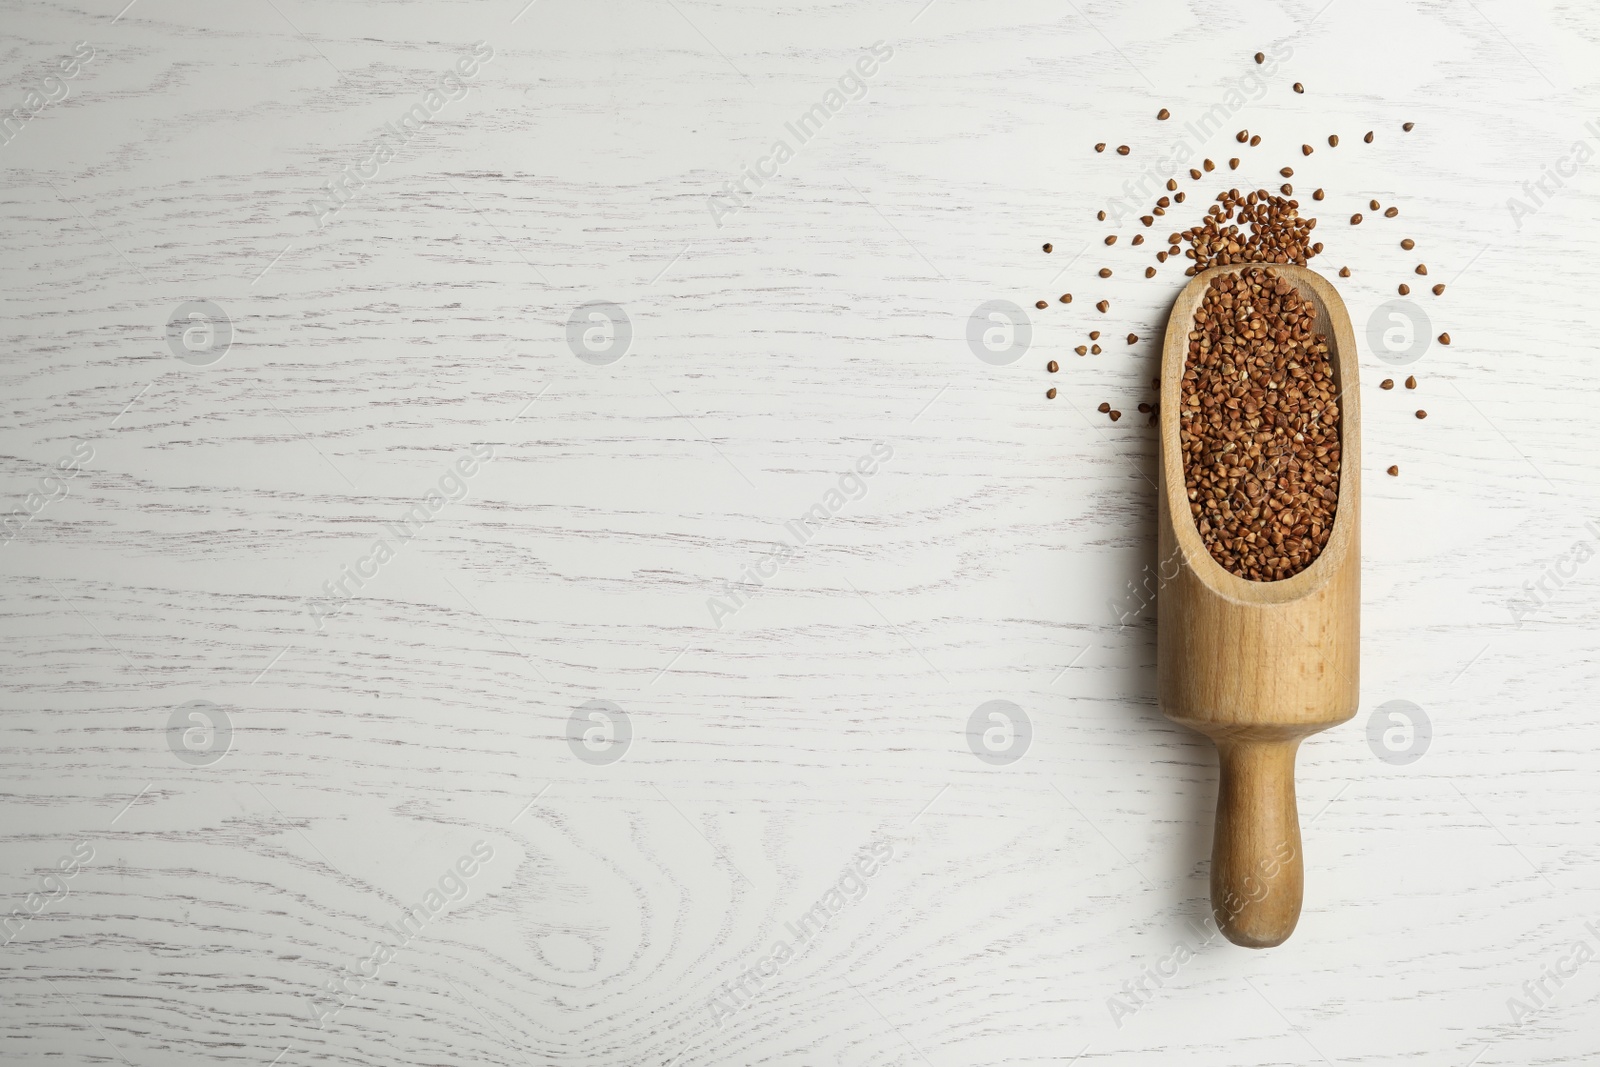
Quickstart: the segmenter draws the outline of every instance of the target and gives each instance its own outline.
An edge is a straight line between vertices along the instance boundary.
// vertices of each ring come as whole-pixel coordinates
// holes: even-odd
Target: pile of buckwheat
[[[1339,403],[1327,339],[1313,331],[1315,309],[1288,280],[1267,268],[1249,268],[1237,274],[1223,273],[1212,280],[1195,314],[1182,381],[1179,426],[1187,496],[1200,537],[1218,563],[1235,575],[1258,581],[1280,581],[1308,568],[1328,541],[1338,500],[1340,461]]]
[[[1184,273],[1192,275],[1211,266],[1246,262],[1291,263],[1303,266],[1323,248],[1310,242],[1310,234],[1317,224],[1316,219],[1299,217],[1297,202],[1262,189],[1244,195],[1236,188],[1219,195],[1201,223],[1178,234],[1192,246],[1187,254],[1196,261]],[[1250,235],[1244,235],[1237,224],[1228,224],[1237,216],[1238,222],[1250,225]]]

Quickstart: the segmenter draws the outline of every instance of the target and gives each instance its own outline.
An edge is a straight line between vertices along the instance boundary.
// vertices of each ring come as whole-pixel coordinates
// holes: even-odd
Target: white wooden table
[[[13,0],[0,7],[3,429],[0,456],[4,654],[0,1053],[6,1064],[1047,1064],[1586,1064],[1600,1051],[1600,804],[1594,788],[1600,522],[1594,325],[1600,15],[1511,4],[988,4],[970,0],[769,8],[704,1],[372,3]],[[1204,931],[1216,757],[1154,705],[1154,607],[1128,592],[1154,560],[1153,430],[1140,415],[1181,263],[1143,279],[1154,246],[1104,248],[1095,214],[1185,136],[1199,158],[1238,155],[1154,229],[1186,227],[1218,190],[1294,180],[1360,332],[1407,280],[1437,342],[1403,368],[1364,352],[1364,668],[1358,717],[1304,746],[1299,771],[1309,886],[1299,932],[1280,950],[1239,950]],[[990,300],[1024,307],[1032,337],[1015,361],[969,345],[969,317]],[[1223,130],[1207,140],[1183,132],[1215,107]],[[1402,213],[1351,228],[1370,197]],[[1096,327],[1110,340],[1097,358],[1070,353]],[[1378,379],[1412,373],[1419,390],[1379,392]]]

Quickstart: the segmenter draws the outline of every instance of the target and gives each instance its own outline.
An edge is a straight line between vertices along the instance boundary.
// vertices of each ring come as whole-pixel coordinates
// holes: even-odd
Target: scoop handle
[[[1293,769],[1300,740],[1218,740],[1220,776],[1211,872],[1211,896],[1214,918],[1225,936],[1236,945],[1257,948],[1277,946],[1293,933],[1301,911],[1303,891],[1303,865]]]

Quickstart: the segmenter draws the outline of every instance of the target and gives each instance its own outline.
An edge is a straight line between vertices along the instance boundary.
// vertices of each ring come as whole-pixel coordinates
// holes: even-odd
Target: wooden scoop
[[[1161,450],[1159,500],[1158,692],[1165,715],[1210,737],[1219,752],[1220,774],[1211,875],[1212,914],[1232,942],[1251,948],[1281,944],[1295,930],[1302,904],[1303,868],[1294,781],[1295,754],[1303,738],[1352,718],[1358,706],[1360,453],[1357,352],[1346,308],[1332,285],[1312,270],[1291,265],[1237,264],[1203,270],[1182,290],[1169,317],[1162,358],[1160,401]],[[1216,562],[1203,545],[1187,500],[1180,440],[1181,381],[1194,314],[1213,276],[1265,266],[1292,282],[1317,311],[1315,331],[1329,338],[1332,366],[1340,392],[1341,460],[1337,509],[1328,542],[1309,568],[1285,580],[1261,583],[1233,575]]]

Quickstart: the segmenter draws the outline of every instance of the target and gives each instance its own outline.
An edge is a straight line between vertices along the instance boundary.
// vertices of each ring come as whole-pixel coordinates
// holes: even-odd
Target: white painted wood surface
[[[4,647],[0,909],[14,916],[0,959],[0,1039],[6,1064],[1045,1064],[1580,1064],[1599,1054],[1600,961],[1584,964],[1517,1023],[1507,1001],[1600,936],[1600,805],[1594,790],[1600,563],[1578,561],[1596,542],[1596,163],[1580,166],[1526,219],[1506,207],[1581,142],[1600,147],[1599,15],[1510,4],[989,4],[966,0],[812,7],[638,2],[15,2],[0,6],[2,112],[86,41],[94,57],[0,148],[4,512],[40,505],[0,553]],[[1307,909],[1293,940],[1265,954],[1200,941],[1216,773],[1212,748],[1154,707],[1152,606],[1119,628],[1113,611],[1154,558],[1153,431],[1140,416],[1178,264],[1140,278],[1154,246],[1104,248],[1095,212],[1254,67],[1248,54],[1271,45],[1289,56],[1202,154],[1247,162],[1197,183],[1175,230],[1228,183],[1327,187],[1318,233],[1359,330],[1420,260],[1448,293],[1413,298],[1454,341],[1412,364],[1419,390],[1377,391],[1391,367],[1366,357],[1363,711],[1302,750]],[[323,227],[306,206],[480,41],[493,56]],[[495,456],[321,628],[306,608],[477,445]],[[894,55],[720,227],[707,199],[757,160],[879,40]],[[716,620],[707,603],[772,552],[878,442],[893,453],[740,610]],[[714,1005],[841,881],[864,887],[726,1019]],[[969,314],[990,299],[1028,308],[1032,349],[1006,367],[980,362],[964,340]],[[232,320],[232,346],[209,367],[174,358],[165,323],[183,301],[213,301]],[[623,306],[633,329],[625,357],[593,366],[568,349],[568,316],[595,300]],[[968,717],[989,700],[1013,701],[1032,723],[1021,760],[985,763],[968,748]],[[1434,732],[1422,758],[1394,765],[1368,747],[1367,720],[1392,699],[1422,707]],[[632,740],[615,763],[578,759],[568,719],[596,699],[626,712]],[[442,880],[466,892],[382,964],[367,964],[389,925]],[[1199,951],[1115,1016],[1110,1003],[1183,941]],[[321,1028],[312,1001],[339,974],[378,966]],[[222,708],[232,736],[167,730],[193,700]],[[62,457],[88,446],[80,474],[27,500]],[[1518,625],[1508,602],[1543,577],[1549,596]],[[1400,218],[1347,225],[1369,197],[1400,206]],[[1106,354],[1081,360],[1069,350],[1104,325]],[[845,872],[874,846],[891,853],[867,878]],[[1246,152],[1229,135],[1245,125],[1266,139]]]

